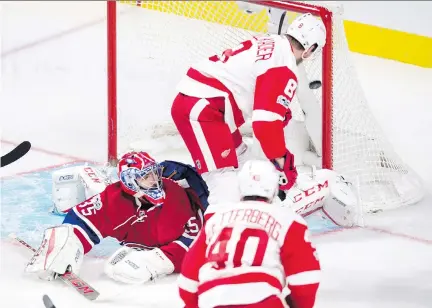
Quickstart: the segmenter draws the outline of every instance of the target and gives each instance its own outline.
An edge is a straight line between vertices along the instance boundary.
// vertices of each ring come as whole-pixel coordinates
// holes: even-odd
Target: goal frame
[[[333,165],[332,140],[332,114],[333,98],[332,94],[333,80],[333,48],[332,44],[333,32],[333,16],[331,11],[324,7],[292,1],[253,1],[254,4],[262,5],[290,11],[298,13],[310,13],[315,16],[320,17],[326,28],[326,44],[322,51],[322,152],[322,167],[328,169],[332,169]],[[107,116],[108,132],[107,136],[108,152],[108,162],[112,165],[117,164],[118,153],[117,90],[117,5],[117,1],[113,0],[106,1],[107,27]],[[136,5],[139,6],[139,0]]]

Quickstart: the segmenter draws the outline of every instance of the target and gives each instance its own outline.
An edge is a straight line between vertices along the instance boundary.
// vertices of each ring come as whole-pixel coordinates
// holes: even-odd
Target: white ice
[[[106,146],[105,75],[105,45],[104,2],[94,3],[60,2],[45,3],[37,2],[3,2],[1,13],[2,91],[0,98],[3,105],[1,116],[2,136],[1,153],[7,153],[15,143],[29,139],[36,148],[20,161],[0,170],[3,177],[82,159],[103,161]],[[323,272],[323,279],[319,292],[316,307],[347,308],[365,307],[394,308],[432,307],[432,228],[429,222],[432,216],[431,198],[428,193],[421,203],[410,207],[383,213],[370,218],[370,228],[361,228],[326,234],[314,237],[320,256]],[[432,70],[352,53],[353,59],[372,111],[397,152],[423,179],[429,194],[432,186],[431,133],[432,95]],[[45,282],[23,273],[23,267],[31,255],[21,248],[2,239],[0,255],[0,307],[43,307],[41,297],[48,293],[58,308],[77,307],[181,307],[175,283],[175,276],[153,283],[136,287],[120,286],[108,280],[102,272],[103,259],[86,258],[81,276],[100,291],[105,299],[100,303],[90,303],[60,282]],[[184,159],[185,155],[179,158],[177,153],[172,153],[170,159]],[[138,110],[145,114],[148,110]]]

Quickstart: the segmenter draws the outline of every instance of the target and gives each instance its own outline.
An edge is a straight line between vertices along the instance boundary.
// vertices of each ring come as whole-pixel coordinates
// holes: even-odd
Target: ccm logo
[[[319,192],[324,188],[328,188],[328,181],[326,180],[323,184],[319,184],[307,189],[300,193],[295,196],[294,197],[294,203],[296,203],[303,199],[312,195],[315,193]]]
[[[64,175],[66,176],[61,176],[59,177],[59,181],[64,181],[73,179],[73,175]]]
[[[84,172],[91,178],[93,182],[97,183],[101,183],[101,181],[95,173],[92,168],[88,167],[86,167],[85,169],[84,167]]]
[[[305,214],[306,212],[309,208],[313,208],[316,204],[323,202],[323,201],[325,197],[323,196],[307,204],[301,208],[295,211],[298,214]],[[310,214],[309,212],[308,214]]]

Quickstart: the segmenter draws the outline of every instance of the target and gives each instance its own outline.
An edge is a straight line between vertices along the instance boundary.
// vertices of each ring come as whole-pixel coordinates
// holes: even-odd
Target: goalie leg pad
[[[330,187],[330,194],[325,203],[322,212],[331,220],[336,224],[340,226],[347,227],[351,227],[355,225],[359,208],[357,203],[357,199],[355,193],[353,192],[351,184],[345,180],[342,176],[337,176],[335,180]]]
[[[69,270],[76,274],[79,273],[83,259],[84,253],[84,249],[82,244],[74,233],[72,225],[66,224],[46,229],[44,235],[41,245],[25,268],[25,271],[31,273],[37,273],[41,279],[50,280],[56,277],[57,274],[63,274]]]
[[[296,185],[286,192],[286,199],[282,202],[282,206],[290,207],[293,211],[302,216],[306,216],[314,212],[322,207],[328,197],[330,191],[329,184],[329,174],[324,170],[316,170],[315,168],[303,167],[299,167],[299,175],[296,182]]]
[[[111,278],[116,281],[131,284],[141,284],[161,276],[170,274],[174,272],[174,266],[170,259],[158,248],[146,251],[138,250],[128,247],[121,247],[108,259],[105,265],[105,273]]]

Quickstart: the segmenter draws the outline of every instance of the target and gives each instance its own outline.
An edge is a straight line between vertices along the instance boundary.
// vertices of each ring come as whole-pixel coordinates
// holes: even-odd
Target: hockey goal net
[[[322,157],[322,167],[335,169],[352,181],[358,192],[363,209],[370,212],[412,204],[420,200],[423,195],[422,185],[417,175],[399,158],[385,138],[371,112],[355,73],[346,39],[340,6],[319,2],[315,5],[292,1],[257,1],[253,4],[231,1],[108,1],[108,99],[109,161],[114,160],[137,140],[152,153],[165,149],[177,150],[185,147],[170,120],[170,106],[176,94],[175,86],[192,63],[232,47],[258,33],[283,31],[290,22],[299,14],[308,12],[322,19],[327,29],[327,43],[321,55],[306,63],[303,68],[305,73],[300,83],[307,84],[311,81],[320,81],[323,85],[317,89],[309,89],[305,99],[317,100],[317,108],[321,108],[320,142],[314,144],[316,152]],[[298,98],[291,106],[296,121],[305,120]]]

